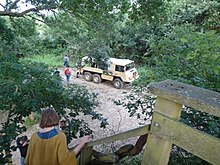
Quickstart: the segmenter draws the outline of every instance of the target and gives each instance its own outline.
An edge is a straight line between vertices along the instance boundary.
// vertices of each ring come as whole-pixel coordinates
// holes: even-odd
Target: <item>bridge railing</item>
[[[220,159],[219,155],[220,151],[220,139],[214,137],[196,129],[179,122],[180,117],[183,106],[191,107],[199,111],[207,113],[220,118],[220,94],[216,92],[201,88],[186,84],[171,80],[166,80],[161,82],[150,85],[149,89],[153,94],[157,95],[155,107],[151,124],[147,126],[142,127],[102,139],[91,142],[88,143],[81,153],[80,162],[81,165],[85,165],[89,163],[92,157],[92,150],[93,146],[105,143],[108,143],[133,137],[143,135],[148,133],[148,138],[146,143],[143,157],[142,161],[142,165],[167,165],[169,160],[172,144],[174,144],[212,164],[219,165],[220,163]]]

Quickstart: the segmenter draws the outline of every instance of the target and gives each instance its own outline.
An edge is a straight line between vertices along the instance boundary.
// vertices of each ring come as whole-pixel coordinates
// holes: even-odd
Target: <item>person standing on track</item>
[[[69,64],[69,58],[66,54],[64,57],[64,65],[66,68]]]
[[[66,77],[67,82],[71,81],[70,80],[71,72],[71,68],[70,70],[69,65],[67,65],[64,71],[64,73]]]

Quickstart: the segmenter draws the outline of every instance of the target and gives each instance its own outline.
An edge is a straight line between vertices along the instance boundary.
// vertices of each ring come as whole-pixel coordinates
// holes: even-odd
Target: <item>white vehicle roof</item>
[[[127,59],[120,59],[114,58],[110,58],[109,61],[110,62],[116,65],[119,65],[124,66],[133,62],[134,62],[134,61]]]

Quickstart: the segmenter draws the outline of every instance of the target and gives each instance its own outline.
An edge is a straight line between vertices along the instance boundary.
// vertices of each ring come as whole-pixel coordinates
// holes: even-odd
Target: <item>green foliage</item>
[[[63,46],[64,42],[62,39],[58,38],[52,38],[49,36],[41,37],[42,29],[39,29],[40,25],[37,25],[35,21],[23,18],[10,18],[12,19],[5,18],[1,18],[0,28],[2,33],[1,33],[0,37],[2,41],[0,44],[0,49],[4,52],[8,53],[15,54],[19,57],[31,57],[32,55],[41,54],[47,54],[62,55],[65,50]]]
[[[145,20],[149,22],[153,22],[154,23],[163,20],[165,16],[166,18],[165,12],[167,5],[166,1],[160,0],[152,0],[148,1],[142,0],[140,0],[133,3],[132,8],[129,13],[132,20],[137,21],[141,21]]]
[[[35,21],[29,19],[23,18],[11,18],[10,21],[10,27],[13,31],[16,36],[27,38],[36,34],[36,25]]]
[[[169,78],[172,79],[176,79],[187,83],[206,88],[213,90],[219,91],[220,87],[218,82],[220,82],[219,76],[220,66],[220,54],[219,50],[220,40],[219,41],[220,36],[213,31],[205,32],[194,32],[192,26],[187,25],[174,29],[173,33],[169,34],[169,36],[162,38],[158,44],[152,47],[155,54],[155,59],[154,57],[156,67],[154,67],[156,74],[157,80],[161,80]]]
[[[129,117],[133,117],[135,116],[136,118],[141,120],[141,123],[139,124],[145,124],[150,122],[153,111],[155,102],[155,96],[154,96],[150,93],[149,92],[147,88],[135,87],[131,92],[122,99],[118,100],[116,100],[113,102],[117,105],[122,106],[126,108],[130,114]]]
[[[145,84],[150,84],[150,83],[155,81],[155,73],[153,69],[147,66],[141,66],[137,67],[137,68],[139,76],[139,78],[133,82],[132,81],[132,85],[141,87],[145,87],[147,85]]]
[[[19,61],[15,56],[0,55],[0,77],[1,75],[0,84],[0,111],[8,112],[6,123],[1,123],[0,136],[0,153],[9,153],[7,154],[0,154],[0,164],[4,163],[9,155],[8,154],[15,148],[11,144],[14,139],[20,134],[26,130],[24,126],[24,118],[30,115],[32,112],[37,113],[41,113],[41,110],[47,107],[53,107],[57,111],[61,118],[66,118],[74,125],[71,130],[71,134],[75,136],[78,132],[81,136],[84,134],[90,134],[91,132],[87,123],[82,119],[75,118],[80,115],[87,115],[94,119],[100,120],[100,126],[103,127],[107,124],[106,119],[102,117],[102,115],[92,110],[100,103],[96,99],[97,95],[94,93],[89,93],[84,87],[80,87],[76,85],[70,85],[66,87],[62,85],[62,81],[60,77],[52,76],[50,71],[43,64],[23,61],[24,62]]]
[[[155,26],[154,24],[151,29],[149,22],[158,20],[159,15],[165,10],[165,3],[162,1],[147,1],[149,2],[139,1],[132,4],[132,5],[125,1],[108,1],[90,2],[86,3],[81,1],[75,2],[66,1],[61,4],[68,8],[72,13],[76,14],[76,17],[72,17],[72,15],[62,12],[61,11],[57,17],[51,17],[47,18],[47,24],[52,29],[48,32],[54,36],[61,37],[68,46],[66,47],[69,51],[69,55],[76,59],[77,61],[84,56],[90,56],[96,59],[97,63],[100,63],[109,57],[128,58],[140,61],[143,60],[141,56],[145,53],[149,46],[145,41],[147,32],[151,33]],[[144,21],[148,22],[141,26],[139,21]],[[146,25],[150,27],[145,31]],[[157,14],[157,17],[154,15]]]
[[[218,0],[210,0],[206,1],[200,0],[182,0],[180,1],[170,1],[170,8],[171,12],[170,14],[170,18],[174,24],[178,24],[191,23],[199,27],[202,27],[211,30],[215,30],[219,32],[219,28],[220,24],[219,25],[220,19],[220,13],[219,15],[220,4]]]
[[[29,116],[28,116],[24,119],[24,123],[23,123],[25,127],[29,128],[30,127],[38,123],[40,119],[40,114],[39,113],[35,113],[31,115],[33,115],[33,118],[32,118]]]
[[[111,39],[115,37],[114,32],[115,34],[116,30],[112,30],[112,26],[115,26],[112,19],[107,17],[107,15],[105,19],[97,20],[91,20],[91,22],[85,22],[81,20],[77,20],[76,18],[66,14],[60,13],[56,18],[50,17],[47,19],[47,23],[51,28],[47,31],[46,35],[51,36],[55,39],[56,38],[62,38],[65,44],[63,45],[68,45],[66,49],[66,54],[68,54],[74,61],[79,62],[82,57],[87,56],[93,57],[98,62],[96,63],[101,63],[104,59],[108,58],[110,52],[111,52],[110,45]],[[98,22],[101,21],[102,25]],[[97,31],[98,28],[101,31]]]
[[[40,38],[39,37],[35,27],[36,23],[30,20],[22,18],[10,18],[12,19],[5,18],[1,18],[3,28],[1,30],[2,38],[1,36],[2,41],[0,45],[0,49],[4,52],[8,54],[16,54],[18,58],[19,57],[22,57],[30,55],[34,53],[35,54],[41,52],[42,50],[39,43]],[[5,35],[3,34],[7,34],[7,38]]]
[[[68,1],[64,0],[62,3],[61,8],[67,9],[70,12],[76,15],[76,17],[83,19],[87,21],[92,20],[96,20],[93,18],[98,18],[104,17],[108,15],[111,15],[112,17],[119,12],[121,12],[123,13],[128,11],[130,7],[130,5],[129,1],[110,0],[100,1],[79,0],[75,1]]]
[[[220,128],[219,126],[220,118],[214,116],[209,114],[207,114],[203,112],[200,113],[194,109],[189,107],[186,107],[182,112],[180,121],[190,126],[199,130],[207,133],[218,138],[220,138]]]
[[[126,157],[119,162],[118,165],[141,165],[142,161],[142,156],[141,155],[137,155],[137,156],[130,157]]]
[[[5,41],[10,44],[10,41],[14,39],[14,35],[12,30],[7,26],[7,23],[5,19],[1,18],[0,19],[0,32],[1,30],[0,36],[1,42]]]
[[[176,164],[181,165],[211,165],[211,164],[190,153],[189,153],[181,148],[178,147],[174,145],[173,144],[172,148],[169,161],[168,165],[178,165]]]

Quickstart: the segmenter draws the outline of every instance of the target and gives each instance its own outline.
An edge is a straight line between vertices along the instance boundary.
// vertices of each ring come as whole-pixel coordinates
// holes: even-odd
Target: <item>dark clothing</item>
[[[68,61],[64,61],[64,66],[67,66],[65,67],[69,66],[69,65]]]
[[[60,76],[60,71],[59,70],[55,70],[53,74],[57,76]]]
[[[20,151],[21,157],[24,157],[25,158],[27,154],[28,146],[28,142],[26,145],[22,146],[24,144],[19,142],[21,141],[17,140],[16,143],[17,141],[17,146]]]
[[[68,56],[65,55],[64,58],[64,66],[68,67],[69,65],[69,60]]]

